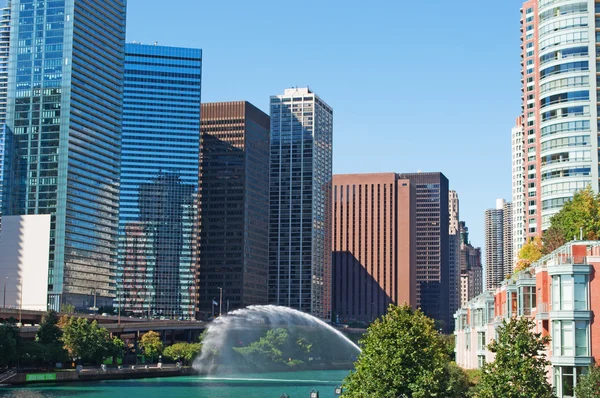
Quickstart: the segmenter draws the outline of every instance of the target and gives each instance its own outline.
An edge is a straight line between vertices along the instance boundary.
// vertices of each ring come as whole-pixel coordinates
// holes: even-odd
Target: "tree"
[[[165,348],[164,352],[164,356],[174,361],[182,361],[184,364],[189,365],[201,351],[202,347],[200,343],[177,343]]]
[[[571,200],[565,202],[561,210],[551,218],[551,226],[562,232],[565,242],[573,240],[574,238],[579,239],[581,231],[583,234],[583,238],[590,240],[598,240],[600,237],[600,195],[593,192],[590,185],[583,190],[576,192]]]
[[[117,359],[122,359],[124,355],[125,351],[125,344],[121,338],[114,336],[110,341],[109,343],[108,356],[113,358],[113,363],[117,363]]]
[[[18,344],[13,328],[15,326],[6,323],[0,326],[0,367],[10,366],[16,363],[18,356],[17,346]]]
[[[497,397],[510,398],[553,398],[553,390],[546,377],[546,368],[549,363],[543,353],[550,340],[549,336],[543,336],[539,333],[530,332],[536,324],[531,320],[522,316],[521,318],[512,318],[507,323],[505,319],[497,329],[498,338],[490,343],[488,349],[495,354],[495,360],[483,366],[477,393],[478,398],[493,398]]]
[[[61,307],[63,313],[68,314],[74,314],[75,312],[75,308],[73,305],[69,304],[66,304]]]
[[[163,350],[163,344],[158,333],[153,331],[149,331],[143,335],[140,341],[140,346],[148,357],[150,357],[152,362],[154,361],[154,358],[161,354]]]
[[[386,315],[378,319],[369,326],[366,336],[361,341],[362,351],[355,365],[355,370],[344,381],[344,397],[360,397],[395,398],[403,395],[414,398],[437,397],[458,397],[466,395],[466,391],[457,391],[465,388],[465,382],[456,379],[458,375],[463,376],[462,370],[451,367],[447,351],[447,345],[435,328],[433,320],[427,317],[419,310],[414,310],[406,305],[398,307],[391,304]]]
[[[565,235],[558,225],[551,225],[543,234],[542,241],[543,239],[543,254],[545,255],[550,253],[557,249],[566,243]]]
[[[60,343],[60,338],[62,335],[62,331],[58,325],[59,319],[56,312],[51,309],[42,319],[39,326],[36,336],[36,341],[42,344],[53,344]]]
[[[521,247],[518,254],[518,260],[515,269],[515,273],[526,269],[534,262],[538,260],[542,257],[543,248],[543,244],[541,238],[536,236]]]
[[[590,366],[587,374],[582,376],[578,379],[577,384],[575,388],[575,396],[578,398],[593,398],[600,397],[600,367],[596,366]]]
[[[71,358],[80,358],[84,362],[90,361],[94,363],[101,363],[104,358],[110,356],[111,342],[110,335],[107,329],[99,326],[95,320],[90,323],[87,319],[83,318],[68,317],[64,316],[60,322],[63,327],[63,335],[61,339]]]

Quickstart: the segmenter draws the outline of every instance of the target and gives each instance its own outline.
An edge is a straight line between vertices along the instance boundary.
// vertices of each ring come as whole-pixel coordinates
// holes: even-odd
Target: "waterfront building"
[[[270,117],[247,101],[202,104],[201,119],[201,139],[199,191],[199,280],[198,315],[202,320],[219,312],[214,303],[222,299],[221,308],[224,312],[257,304],[268,304],[268,258],[269,174],[269,139]]]
[[[525,154],[524,150],[525,146],[524,133],[522,122],[522,117],[518,117],[515,126],[512,130],[511,138],[512,150],[512,225],[513,248],[512,263],[516,264],[518,260],[518,254],[521,248],[526,242],[526,224],[525,203],[526,197],[524,165],[525,163]]]
[[[460,306],[464,306],[470,300],[482,293],[483,289],[483,270],[481,262],[481,249],[473,247],[469,240],[468,226],[462,220],[459,224],[460,238]]]
[[[448,180],[442,173],[435,172],[431,173],[404,173],[399,175],[399,179],[408,179],[416,186],[417,238],[417,306],[421,308],[427,316],[441,322],[444,330],[449,330],[453,327],[449,319],[449,205],[448,197],[449,193]]]
[[[126,48],[123,111],[123,122],[119,224],[119,242],[117,280],[118,292],[117,303],[126,312],[141,316],[159,316],[189,319],[195,317],[196,300],[198,159],[199,155],[202,51],[197,49],[127,43]]]
[[[522,112],[519,127],[523,128],[524,155],[523,174],[526,197],[521,198],[523,205],[527,238],[538,236],[550,226],[550,220],[575,193],[589,185],[598,193],[598,114],[597,99],[596,58],[600,55],[596,50],[598,39],[595,33],[598,23],[595,14],[599,11],[592,1],[568,0],[559,2],[544,0],[529,0],[524,2],[521,11],[521,24]]]
[[[495,330],[502,321],[514,317],[526,316],[535,321],[535,332],[552,338],[544,353],[549,361],[548,372],[558,397],[572,397],[580,375],[584,373],[600,354],[600,326],[595,314],[600,311],[600,283],[593,277],[600,269],[600,241],[572,241],[534,263],[527,269],[514,275],[492,291],[488,291],[473,299],[455,313],[456,363],[466,369],[480,369],[484,362],[493,360],[494,354],[487,350],[487,346],[495,337]]]
[[[0,276],[1,302],[2,308],[19,308],[29,310],[46,311],[48,303],[48,275],[50,235],[50,215],[21,215],[19,216],[4,216],[3,223],[3,232],[0,236]]]
[[[11,0],[0,0],[0,232],[1,234],[2,209],[3,169],[5,130],[7,97],[8,89],[8,64],[10,44],[10,34]]]
[[[385,314],[390,303],[397,305],[408,304],[414,308],[417,308],[416,279],[416,189],[409,179],[400,179],[396,173],[378,173],[376,174],[342,174],[333,176],[333,260],[333,320],[344,323],[358,321],[368,323]]]
[[[58,310],[63,304],[71,304],[80,310],[89,307],[95,295],[99,305],[112,305],[115,295],[115,278],[117,251],[119,172],[121,149],[123,76],[126,6],[125,0],[107,0],[100,2],[81,0],[54,1],[50,0],[13,0],[12,4],[3,189],[3,215],[51,214],[51,224],[48,284],[49,306]]]
[[[448,319],[452,319],[453,315],[460,306],[461,275],[460,260],[460,238],[459,215],[459,199],[456,191],[450,189],[449,194],[449,237],[448,241],[449,253],[449,315]]]
[[[333,120],[333,109],[308,88],[292,88],[285,90],[283,95],[272,96],[270,100],[271,131],[270,152],[270,203],[269,226],[269,303],[286,306],[306,312],[323,319],[331,319],[331,218],[331,199]]]
[[[487,290],[493,289],[499,285],[514,268],[513,262],[512,237],[512,210],[511,203],[507,203],[502,199],[497,199],[495,209],[489,209],[485,211],[485,250],[486,282],[485,286]]]

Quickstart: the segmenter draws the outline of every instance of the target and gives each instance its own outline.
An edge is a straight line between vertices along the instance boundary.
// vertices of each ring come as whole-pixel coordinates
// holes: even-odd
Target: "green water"
[[[0,397],[5,398],[89,397],[94,398],[118,398],[122,397],[131,398],[137,397],[158,398],[188,397],[201,398],[279,398],[284,392],[291,398],[309,398],[311,389],[319,390],[319,398],[335,398],[335,388],[348,373],[348,371],[306,371],[302,372],[268,373],[258,374],[247,374],[240,376],[209,377],[199,376],[129,380],[122,380],[65,384],[61,385],[37,385],[24,388],[0,388]]]

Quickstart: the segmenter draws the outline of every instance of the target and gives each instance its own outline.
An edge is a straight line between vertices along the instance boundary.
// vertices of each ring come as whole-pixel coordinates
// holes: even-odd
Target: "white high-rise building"
[[[460,245],[459,222],[459,200],[457,192],[453,190],[450,190],[448,199],[449,209],[449,312],[450,314],[448,319],[452,319],[453,314],[457,311],[460,306],[460,277],[461,273],[460,262]]]
[[[272,96],[270,100],[271,128],[270,157],[269,271],[269,303],[286,306],[306,312],[323,319],[330,319],[332,294],[331,287],[331,224],[332,210],[331,206],[333,115],[333,109],[307,88],[293,88],[285,90],[283,95]]]
[[[488,209],[485,213],[485,253],[486,281],[485,288],[488,290],[498,287],[505,278],[507,274],[512,273],[513,269],[512,230],[512,208],[511,203],[507,203],[502,199],[497,199],[495,209]]]
[[[517,118],[516,126],[512,129],[511,136],[512,158],[512,219],[513,257],[512,261],[514,266],[518,259],[518,253],[521,248],[526,242],[525,209],[525,199],[526,201],[525,190],[524,167],[525,161],[524,148],[525,146],[522,122],[522,118]]]

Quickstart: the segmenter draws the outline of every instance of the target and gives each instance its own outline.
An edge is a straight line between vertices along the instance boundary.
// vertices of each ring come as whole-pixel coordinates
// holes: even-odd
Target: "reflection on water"
[[[245,374],[238,377],[233,375],[205,377],[197,376],[155,379],[123,380],[83,383],[73,383],[59,386],[45,385],[38,385],[26,388],[0,388],[0,398],[44,398],[67,397],[117,398],[123,397],[130,398],[137,397],[160,398],[183,397],[212,398],[260,398],[279,397],[283,392],[294,398],[299,397],[308,397],[312,389],[318,390],[321,398],[335,398],[335,387],[339,385],[348,372],[344,371],[307,371],[305,372],[292,372],[253,374]]]

